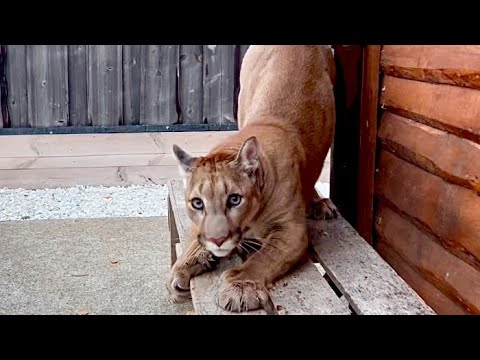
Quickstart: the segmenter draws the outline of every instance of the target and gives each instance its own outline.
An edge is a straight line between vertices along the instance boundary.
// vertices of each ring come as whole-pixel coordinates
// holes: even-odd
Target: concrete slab
[[[0,314],[75,314],[79,313],[98,314],[185,314],[194,308],[190,303],[178,305],[170,302],[165,285],[165,278],[170,266],[170,250],[168,225],[165,217],[153,218],[118,218],[0,222]]]

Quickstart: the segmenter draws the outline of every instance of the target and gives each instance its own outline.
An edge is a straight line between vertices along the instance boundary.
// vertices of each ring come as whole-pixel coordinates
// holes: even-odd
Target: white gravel
[[[12,189],[0,189],[0,221],[44,219],[89,218],[122,217],[140,217],[167,216],[167,197],[168,193],[167,185],[157,185],[134,186],[124,187],[93,187],[81,186],[69,188],[46,189],[38,190]]]
[[[138,217],[167,216],[167,202],[168,190],[166,184],[160,185],[146,185],[142,186],[134,185],[127,187],[98,187],[80,186],[69,188],[43,189],[39,190],[11,189],[0,189],[0,221],[30,220],[41,219],[94,218],[119,217]],[[328,183],[317,182],[316,187],[324,197],[328,197],[330,188]]]

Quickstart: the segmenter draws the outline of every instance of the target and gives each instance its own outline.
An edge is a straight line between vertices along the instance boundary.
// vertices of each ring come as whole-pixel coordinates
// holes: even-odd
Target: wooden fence
[[[3,45],[2,51],[3,64],[0,60],[0,79],[2,86],[2,105],[0,128],[31,128],[98,127],[138,125],[169,125],[173,124],[190,125],[204,124],[227,125],[236,125],[236,100],[239,88],[238,80],[241,61],[249,45]]]

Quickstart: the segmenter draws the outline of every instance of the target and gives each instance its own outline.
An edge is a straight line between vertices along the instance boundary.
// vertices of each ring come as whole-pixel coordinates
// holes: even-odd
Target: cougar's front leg
[[[339,213],[337,208],[329,198],[321,198],[315,189],[313,198],[310,203],[307,209],[307,216],[309,219],[316,220],[330,219],[337,218]]]
[[[242,265],[225,271],[222,275],[222,280],[217,299],[218,305],[229,311],[236,312],[253,310],[266,307],[269,302],[268,288],[272,285],[275,280],[283,276],[305,257],[308,243],[305,224],[300,221],[291,224],[272,234],[264,241],[260,250],[249,257]]]
[[[176,303],[183,302],[191,298],[190,287],[190,279],[195,276],[214,269],[218,260],[198,242],[197,237],[199,235],[192,230],[191,240],[187,247],[173,265],[169,273],[166,286],[169,291],[171,299]]]

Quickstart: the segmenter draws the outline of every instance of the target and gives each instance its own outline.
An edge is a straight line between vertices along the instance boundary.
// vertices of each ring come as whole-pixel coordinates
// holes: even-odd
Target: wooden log
[[[61,126],[68,126],[68,121],[69,117],[68,112],[68,60],[67,45],[27,45],[26,51],[27,57],[27,78],[28,116],[29,126],[34,127]]]
[[[370,45],[364,48],[363,60],[362,83],[360,117],[360,130],[358,167],[361,172],[361,176],[358,176],[357,205],[356,229],[362,237],[370,243],[372,243],[374,183],[377,128],[378,97],[379,93],[380,57],[381,46],[376,45]]]
[[[454,184],[468,188],[480,194],[480,166],[480,145],[473,142],[434,128],[388,112],[383,112],[379,135],[383,148],[412,163]]]
[[[18,128],[29,127],[28,117],[27,78],[27,54],[26,45],[7,45],[6,77],[8,82],[8,110],[11,127]]]
[[[87,45],[68,45],[68,66],[69,88],[69,125],[74,126],[87,126],[91,125],[88,120],[87,81]]]
[[[382,53],[382,69],[386,75],[427,82],[446,84],[480,89],[480,46],[476,45],[417,45],[413,46],[409,45],[384,45]]]
[[[79,134],[57,135],[0,135],[0,142],[2,149],[0,153],[0,158],[35,157],[68,156],[91,156],[163,154],[172,154],[172,148],[174,143],[190,152],[197,153],[205,153],[232,133],[225,131],[199,132],[122,133],[106,134]],[[204,141],[199,141],[199,136]]]
[[[179,178],[178,166],[149,166],[117,167],[76,168],[32,169],[6,170],[0,170],[0,187],[11,188],[36,189],[47,188],[69,187],[81,185],[88,186],[123,186],[136,185],[159,184],[163,183],[167,180],[175,179]]]
[[[142,48],[142,45],[123,45],[123,99],[124,125],[138,125],[140,122],[140,103],[141,81]]]
[[[308,221],[309,238],[317,258],[329,277],[344,296],[358,315],[401,314],[433,314],[432,310],[395,272],[378,254],[342,217],[334,220],[320,221]],[[398,294],[403,294],[399,298]]]
[[[210,124],[226,124],[235,122],[234,111],[234,100],[235,94],[234,85],[235,45],[204,45],[203,49],[204,57],[203,89],[204,93],[203,106],[203,121]]]
[[[144,45],[142,49],[142,75],[141,84],[140,121],[141,124],[172,124],[178,122],[176,90],[177,78],[178,56],[178,45]]]
[[[386,76],[385,75],[381,100],[382,107],[394,113],[452,133],[460,137],[480,143],[480,103],[480,91],[473,89],[454,86],[432,84],[428,83]]]
[[[89,122],[94,126],[100,126],[119,125],[123,124],[122,85],[122,45],[88,45],[88,116]]]
[[[480,272],[469,265],[448,251],[429,235],[424,233],[410,222],[392,210],[380,204],[376,220],[376,228],[378,235],[378,241],[386,243],[428,281],[434,285],[452,301],[459,304],[466,312],[480,314]]]
[[[378,252],[395,270],[424,300],[439,315],[463,315],[468,314],[464,309],[450,299],[433,285],[422,277],[421,275],[406,262],[390,247],[384,242],[379,242],[375,245]]]
[[[451,184],[438,177],[423,170],[387,152],[381,151],[375,189],[378,197],[403,215],[407,216],[425,232],[431,235],[452,253],[476,269],[480,271],[480,244],[479,240],[480,228],[480,198],[475,192]]]
[[[181,113],[180,114],[180,122],[186,124],[197,124],[202,123],[203,109],[203,45],[180,45],[179,60],[179,101]]]

